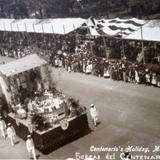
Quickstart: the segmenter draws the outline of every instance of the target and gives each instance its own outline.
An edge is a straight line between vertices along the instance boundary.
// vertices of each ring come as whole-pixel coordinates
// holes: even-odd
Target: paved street
[[[108,147],[121,145],[125,147],[129,145],[135,145],[147,147],[154,147],[155,144],[159,145],[160,131],[160,115],[159,117],[160,109],[160,90],[157,88],[140,85],[130,84],[122,82],[111,81],[105,79],[92,76],[85,75],[77,73],[67,73],[66,71],[59,69],[59,71],[55,70],[56,82],[59,88],[63,90],[67,95],[71,95],[80,100],[80,102],[89,108],[90,103],[94,103],[99,111],[101,123],[97,128],[93,128],[94,132],[79,140],[74,142],[67,147],[72,146],[74,149],[73,154],[75,150],[82,153],[88,153],[90,145],[104,146]],[[55,151],[53,155],[57,155]]]
[[[86,106],[88,111],[90,103],[95,104],[99,112],[101,124],[97,127],[93,127],[90,120],[90,116],[88,116],[90,125],[93,131],[89,134],[47,155],[38,152],[36,153],[40,155],[39,159],[64,159],[68,157],[75,157],[75,153],[78,152],[82,154],[91,154],[90,150],[90,146],[95,145],[93,146],[100,147],[100,146],[107,147],[112,147],[117,146],[126,147],[129,145],[148,147],[152,148],[156,145],[160,145],[160,115],[159,117],[160,109],[160,89],[141,85],[130,84],[122,82],[118,82],[96,77],[90,75],[86,75],[78,73],[69,73],[62,69],[53,69],[53,77],[58,88],[63,90],[65,94],[72,96],[80,100],[80,103]],[[27,158],[27,155],[24,141],[20,139],[17,139],[21,141],[15,146],[11,148],[9,141],[4,139],[0,136],[0,159],[5,159],[9,158],[16,159],[22,159]],[[98,155],[99,153],[103,157],[105,156],[106,152],[93,152],[92,154]]]

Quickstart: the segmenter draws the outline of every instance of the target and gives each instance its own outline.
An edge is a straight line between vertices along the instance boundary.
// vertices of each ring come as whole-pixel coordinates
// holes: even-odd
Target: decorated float
[[[88,124],[86,109],[84,106],[80,105],[78,101],[71,97],[67,97],[56,89],[55,84],[52,77],[52,71],[45,60],[35,54],[33,54],[6,64],[0,66],[0,84],[3,95],[5,100],[7,104],[7,108],[4,116],[6,116],[8,121],[12,123],[15,128],[16,132],[18,136],[25,140],[28,134],[32,134],[33,139],[35,143],[36,148],[45,154],[47,154],[52,151],[88,133],[89,129]]]

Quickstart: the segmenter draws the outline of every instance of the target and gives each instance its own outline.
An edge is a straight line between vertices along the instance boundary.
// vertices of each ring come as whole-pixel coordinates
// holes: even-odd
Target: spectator
[[[122,80],[125,82],[141,84],[150,84],[154,86],[159,86],[160,84],[158,82],[159,71],[153,72],[151,68],[148,73],[144,70],[148,67],[143,66],[141,62],[140,62],[135,66],[134,62],[137,58],[138,52],[139,54],[141,50],[141,46],[139,42],[135,42],[125,41],[125,59],[122,59],[120,55],[121,53],[121,41],[118,39],[106,39],[106,45],[108,49],[109,54],[106,58],[112,58],[117,60],[112,60],[104,58],[106,56],[102,39],[101,38],[95,39],[90,42],[89,40],[79,37],[74,34],[68,35],[63,37],[58,35],[54,36],[44,34],[42,37],[38,34],[28,33],[23,37],[21,33],[7,32],[0,32],[2,39],[0,45],[0,54],[3,56],[7,56],[16,58],[20,58],[30,54],[37,53],[44,58],[52,65],[56,67],[61,67],[65,68],[69,72],[74,71],[93,75],[119,81]],[[146,55],[150,55],[150,51],[155,53],[152,55],[158,55],[159,47],[157,44],[157,50],[153,49],[153,44],[145,42],[145,48]],[[151,55],[151,59],[147,59],[147,62],[152,62],[153,58]],[[92,53],[91,50],[91,44],[93,45],[92,48]],[[127,61],[130,60],[131,62]]]
[[[16,133],[14,127],[10,124],[12,123],[8,123],[7,134],[7,135],[11,142],[11,145],[14,146],[15,144],[15,137]]]
[[[32,156],[34,160],[38,159],[36,157],[36,156],[34,144],[33,139],[32,140],[31,135],[28,135],[27,138],[26,142],[26,146],[30,159]]]
[[[97,126],[98,118],[98,112],[95,106],[93,105],[95,104],[91,104],[90,106],[91,108],[90,109],[90,113],[94,126]]]
[[[4,138],[6,138],[6,124],[4,120],[3,121],[2,116],[0,116],[0,130],[3,137]]]

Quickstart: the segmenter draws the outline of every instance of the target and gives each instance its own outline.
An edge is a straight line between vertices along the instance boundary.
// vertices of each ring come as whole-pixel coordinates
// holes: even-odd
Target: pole
[[[17,22],[16,27],[17,25],[17,30],[18,34],[22,34],[24,38],[24,36],[23,33],[20,32],[19,27]],[[19,40],[19,44],[21,45],[21,40]]]
[[[124,44],[123,36],[122,29],[121,27],[121,34],[122,46],[122,57],[125,57],[125,53]]]
[[[74,23],[73,26],[74,32],[76,29]]]
[[[43,41],[45,44],[45,49],[46,47],[46,43],[45,39],[44,32],[43,24],[41,23],[42,32],[41,35],[43,37]]]
[[[54,31],[54,27],[52,23],[51,25],[53,34],[56,33]]]
[[[48,51],[47,42],[45,38],[45,35],[43,23],[41,24],[42,26],[42,32],[44,39],[45,44],[45,48],[46,52]],[[47,34],[46,33],[46,35],[47,35]]]
[[[27,32],[27,26],[25,22],[24,24],[25,28],[25,32]]]
[[[11,33],[13,31],[12,24],[13,23],[10,23]]]
[[[144,26],[141,26],[141,42],[142,48],[143,60],[143,64],[145,64],[145,59],[144,46],[143,33],[143,28],[142,27]]]
[[[44,28],[43,24],[41,24],[42,28],[42,31],[44,35]]]
[[[9,46],[11,47],[12,41],[11,36],[9,40],[10,42]],[[10,23],[11,33],[13,31],[12,27],[12,23]]]
[[[7,31],[5,25],[5,23],[3,23],[4,31]]]
[[[24,32],[25,34],[26,32],[25,37],[27,37],[27,46],[29,46],[29,32],[27,35],[27,26],[25,22],[24,23],[25,28]]]
[[[66,34],[65,29],[65,25],[63,23],[63,28],[64,36]]]
[[[53,38],[55,38],[54,32],[55,33],[53,24],[51,24],[52,31],[53,35]]]
[[[103,38],[103,41],[105,50],[106,58],[108,59],[109,58],[107,52],[107,47],[105,39],[105,36],[101,37]]]
[[[33,28],[33,32],[35,33],[35,28],[34,24],[32,24]]]
[[[123,57],[125,57],[125,52],[124,45],[124,41],[122,37],[122,49]]]
[[[89,39],[90,47],[92,58],[93,56],[93,50],[91,42],[91,36],[90,31],[88,26],[87,25],[88,35],[90,36]]]
[[[7,29],[6,31],[5,23],[3,23],[4,32],[3,33],[3,39],[5,37],[6,33]]]
[[[17,25],[17,31],[20,32],[19,27],[17,22],[16,27]]]
[[[37,40],[35,28],[34,23],[32,24],[33,28],[33,34],[35,38],[35,43],[37,46]]]

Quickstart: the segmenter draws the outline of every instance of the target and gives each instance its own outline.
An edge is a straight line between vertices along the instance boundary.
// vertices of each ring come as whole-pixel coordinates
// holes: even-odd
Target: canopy
[[[3,65],[0,65],[0,73],[8,77],[8,76],[12,76],[26,71],[29,70],[33,69],[34,68],[39,67],[45,64],[47,64],[47,62],[43,59],[38,56],[39,55],[33,54],[25,57],[11,62]]]
[[[78,18],[57,18],[53,19],[23,19],[19,20],[11,19],[0,19],[0,31],[8,31],[23,32],[27,32],[42,33],[46,33],[59,34],[64,35],[69,33],[81,27],[86,21],[86,19]]]
[[[112,19],[98,19],[90,18],[89,20],[88,18],[87,25],[90,27],[92,27],[92,30],[90,29],[91,31],[90,31],[93,36],[96,36],[100,33],[96,34],[100,31],[102,31],[103,35],[105,34],[107,36],[120,36],[124,37],[124,36],[128,35],[137,30],[147,22],[147,21],[134,18],[128,19],[122,19],[118,18]],[[93,30],[97,30],[97,32],[93,31]],[[94,29],[93,27],[94,25]]]
[[[23,19],[19,20],[11,19],[0,19],[0,31],[5,31],[26,32],[43,33],[58,34],[65,35],[79,28],[84,25],[85,23],[88,28],[92,36],[111,36],[113,37],[120,36],[125,39],[137,40],[156,41],[160,42],[160,21],[158,20],[149,20],[151,21],[142,20],[134,18],[128,19],[122,19],[118,18],[110,19],[99,19],[89,18],[88,20],[80,18],[56,18],[54,19]]]
[[[123,38],[133,40],[138,40],[151,41],[160,42],[160,20],[150,20],[149,22],[136,31],[129,35]]]

